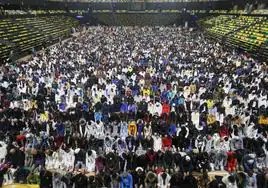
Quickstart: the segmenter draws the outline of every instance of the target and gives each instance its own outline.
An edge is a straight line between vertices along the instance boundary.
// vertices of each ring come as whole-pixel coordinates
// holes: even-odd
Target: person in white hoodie
[[[158,179],[157,187],[160,188],[168,188],[170,187],[170,183],[171,177],[168,173],[164,172],[162,172],[158,174],[157,181]]]
[[[156,102],[154,106],[155,106],[155,114],[152,115],[156,115],[161,116],[162,114],[162,104],[160,102]]]
[[[123,140],[124,139],[128,136],[128,126],[127,122],[123,121],[121,121],[120,124],[120,136]]]
[[[0,163],[2,163],[6,156],[7,152],[7,145],[4,141],[0,141]]]
[[[205,143],[204,151],[208,153],[209,155],[211,153],[213,145],[213,140],[211,136],[212,135],[207,135],[207,136],[203,138]]]
[[[267,147],[268,145],[266,144],[268,143],[264,144],[262,148],[264,152],[265,156],[265,165],[267,169],[268,167],[268,151]]]
[[[54,151],[52,155],[53,160],[52,165],[53,169],[60,169],[62,162],[63,157],[61,152],[58,150],[56,151]]]
[[[97,157],[96,151],[92,150],[88,150],[86,154],[86,171],[89,172],[95,172],[95,161]]]
[[[49,150],[47,152],[46,150],[46,154],[45,165],[46,169],[49,169],[47,170],[52,169],[54,168],[54,161],[55,163],[53,156],[53,152]]]
[[[256,178],[257,175],[256,174],[252,172],[248,172],[247,177],[247,179],[246,183],[247,181],[246,187],[249,188],[257,188],[257,176]]]
[[[204,150],[205,145],[205,141],[202,137],[201,135],[198,135],[196,139],[195,140],[195,148],[197,148],[199,152],[203,152]]]
[[[264,106],[266,109],[268,106],[268,101],[267,94],[266,94],[263,92],[258,99],[259,106]]]
[[[227,175],[222,178],[222,182],[226,185],[226,188],[238,188],[236,180],[234,175]]]
[[[96,138],[103,139],[104,137],[104,127],[103,122],[102,122],[98,120],[95,122],[91,121],[91,124],[94,128],[93,127],[94,131],[94,135]]]
[[[148,103],[148,111],[151,115],[155,115],[156,111],[155,109],[155,105],[152,101]]]
[[[68,171],[70,171],[74,169],[74,165],[75,159],[74,150],[70,148],[66,148],[65,150],[62,150],[63,159],[62,164],[63,168]]]
[[[162,148],[162,140],[160,136],[160,134],[159,136],[156,132],[155,135],[152,136],[153,140],[153,149],[156,153],[157,152],[160,150],[161,152]]]
[[[146,124],[143,129],[144,133],[144,138],[146,139],[152,136],[152,128],[150,124]]]
[[[257,136],[258,130],[253,122],[248,125],[250,126],[245,126],[244,128],[244,132],[245,136],[252,139],[253,138],[257,138]]]
[[[84,136],[86,138],[90,138],[90,136],[94,135],[94,128],[92,125],[93,120],[91,123],[91,124],[87,122],[85,127],[85,131]]]
[[[215,159],[214,168],[219,170],[223,170],[227,163],[227,151],[231,150],[230,149],[228,140],[227,136],[225,139],[221,138],[218,136],[214,136],[214,151],[216,155],[215,154]]]

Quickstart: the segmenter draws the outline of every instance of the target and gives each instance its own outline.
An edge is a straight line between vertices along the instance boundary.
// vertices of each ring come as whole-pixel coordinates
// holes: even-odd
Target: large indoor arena
[[[9,188],[268,188],[268,63],[268,0],[71,0],[0,0],[0,187]]]

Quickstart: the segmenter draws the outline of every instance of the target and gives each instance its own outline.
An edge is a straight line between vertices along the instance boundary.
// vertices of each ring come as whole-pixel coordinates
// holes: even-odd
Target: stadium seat
[[[31,49],[35,48],[35,49],[43,45],[45,41],[51,40],[55,40],[59,38],[64,38],[71,33],[71,28],[77,25],[78,21],[73,18],[69,17],[59,16],[41,16],[39,17],[18,18],[10,19],[4,19],[0,20],[0,40],[8,41],[5,43],[0,43],[0,55],[2,59],[7,58],[10,53],[11,49],[16,49],[21,54],[29,52]]]
[[[222,15],[218,16],[210,17],[200,20],[199,23],[207,31],[207,35],[215,39],[224,40],[226,44],[248,51],[254,52],[259,55],[267,53],[268,29],[268,22],[266,18],[261,16],[248,16],[242,15],[238,16],[228,15]]]

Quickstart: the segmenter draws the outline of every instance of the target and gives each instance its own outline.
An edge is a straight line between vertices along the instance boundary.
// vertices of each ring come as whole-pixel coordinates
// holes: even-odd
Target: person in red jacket
[[[227,157],[228,155],[227,162],[227,171],[229,172],[233,172],[236,168],[237,164],[237,160],[236,153],[231,151],[230,151],[228,152],[227,153]]]
[[[161,116],[166,122],[167,123],[168,123],[170,111],[170,106],[167,100],[162,106],[162,112]]]
[[[154,163],[155,159],[157,155],[157,153],[152,150],[148,150],[146,153],[146,160],[147,160],[150,167],[152,167]]]
[[[229,130],[227,126],[225,125],[224,125],[220,127],[220,129],[219,133],[220,137],[225,137],[225,136],[229,137]]]
[[[162,115],[165,114],[169,114],[170,112],[170,106],[168,102],[166,101],[162,106]]]
[[[172,141],[171,137],[170,137],[166,135],[162,138],[162,148],[164,151],[166,147],[167,148],[170,149],[172,146]]]
[[[17,142],[20,146],[24,146],[25,140],[26,142],[26,137],[24,136],[22,132],[20,132],[20,134],[16,136],[16,140]]]

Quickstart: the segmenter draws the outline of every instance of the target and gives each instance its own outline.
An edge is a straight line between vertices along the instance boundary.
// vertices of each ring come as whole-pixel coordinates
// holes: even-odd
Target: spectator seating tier
[[[199,21],[199,25],[203,26],[208,35],[215,39],[218,39],[225,42],[228,46],[229,45],[248,51],[252,52],[257,55],[268,56],[268,22],[267,17],[263,16],[245,16],[221,15],[219,16],[206,18]]]
[[[4,59],[8,57],[11,50],[13,50],[20,54],[28,53],[31,49],[35,48],[35,49],[43,45],[48,42],[51,42],[59,38],[63,38],[67,37],[70,33],[72,28],[78,26],[78,21],[73,18],[65,16],[48,16],[44,17],[36,17],[5,19],[0,20],[0,59]]]

